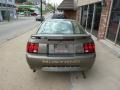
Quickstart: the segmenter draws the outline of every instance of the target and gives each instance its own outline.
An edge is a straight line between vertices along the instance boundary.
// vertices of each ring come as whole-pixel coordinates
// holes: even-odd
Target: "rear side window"
[[[63,20],[59,21],[55,20],[57,21],[47,21],[42,24],[40,29],[39,29],[38,33],[43,34],[73,34],[74,33],[73,30],[74,29],[72,23],[69,21],[61,21]]]
[[[86,32],[84,30],[81,25],[80,25],[76,22],[71,22],[73,23],[74,31],[75,34],[86,34]]]

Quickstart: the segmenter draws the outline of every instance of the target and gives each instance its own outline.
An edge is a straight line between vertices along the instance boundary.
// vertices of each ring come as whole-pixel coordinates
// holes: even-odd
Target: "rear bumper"
[[[34,55],[27,53],[26,56],[27,61],[31,69],[39,69],[43,67],[58,67],[62,68],[65,67],[70,68],[68,67],[72,68],[76,68],[76,70],[81,70],[79,71],[83,70],[87,70],[91,68],[95,60],[96,55],[94,54],[84,55],[80,56],[68,57],[51,57]]]

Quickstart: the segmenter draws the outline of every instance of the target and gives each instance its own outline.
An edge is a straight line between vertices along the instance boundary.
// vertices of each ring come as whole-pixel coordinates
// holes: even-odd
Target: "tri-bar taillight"
[[[30,53],[37,53],[38,52],[39,44],[38,43],[34,43],[28,42],[27,45],[27,52]]]
[[[95,44],[93,43],[85,43],[83,46],[84,50],[84,53],[95,53]]]

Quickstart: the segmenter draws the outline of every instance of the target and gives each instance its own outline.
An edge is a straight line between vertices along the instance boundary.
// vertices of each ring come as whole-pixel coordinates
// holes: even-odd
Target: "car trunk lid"
[[[75,55],[84,53],[84,50],[83,45],[85,42],[89,42],[90,40],[90,35],[85,34],[81,35],[77,34],[79,35],[33,35],[32,34],[31,39],[30,41],[35,43],[39,43],[39,47],[38,54],[45,54],[49,56],[73,56]]]

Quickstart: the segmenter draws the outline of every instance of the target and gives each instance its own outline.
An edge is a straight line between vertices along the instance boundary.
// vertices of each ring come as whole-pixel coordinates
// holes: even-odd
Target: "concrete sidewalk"
[[[71,83],[72,89],[70,90],[120,90],[120,59],[116,54],[115,55],[113,51],[104,44],[100,42],[96,39],[95,38],[96,48],[96,60],[94,64],[92,69],[90,71],[86,72],[87,78],[85,79],[82,78],[81,73],[71,73]]]
[[[93,39],[96,41],[100,41],[98,42],[104,45],[104,47],[105,47],[109,49],[111,53],[112,53],[118,57],[119,59],[120,57],[120,46],[107,39],[99,40],[93,35],[91,34]],[[89,34],[90,34],[90,33],[89,32]]]
[[[118,57],[120,58],[120,46],[116,45],[112,42],[109,40],[100,40],[100,42],[104,44],[104,45],[110,49],[111,49],[111,53],[112,53]]]

